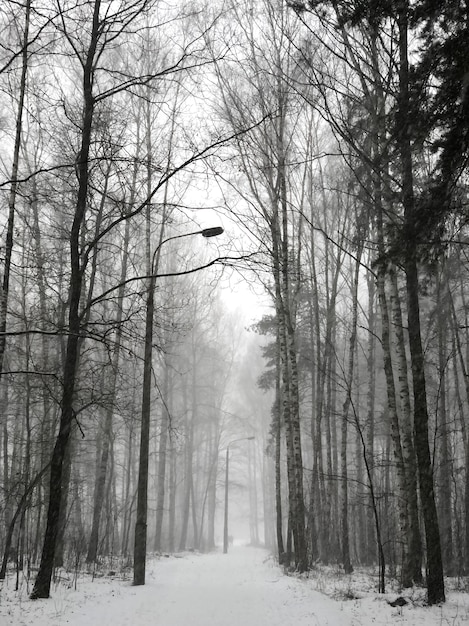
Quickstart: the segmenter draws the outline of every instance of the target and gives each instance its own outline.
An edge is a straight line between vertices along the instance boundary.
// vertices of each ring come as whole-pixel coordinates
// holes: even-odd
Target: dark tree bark
[[[153,274],[149,281],[147,296],[145,333],[144,364],[142,396],[141,423],[137,497],[137,507],[134,542],[134,570],[133,585],[145,585],[146,558],[148,494],[148,479],[150,428],[151,393],[153,334],[155,278]]]
[[[31,10],[31,0],[27,0],[25,6],[24,32],[22,46],[22,64],[15,133],[15,137],[11,175],[11,184],[8,202],[8,214],[5,245],[4,250],[4,267],[0,295],[0,378],[2,376],[6,341],[7,312],[9,295],[11,265],[14,241],[14,236],[16,201],[18,190],[18,176],[20,153],[22,134],[24,105],[26,93],[26,84],[29,54],[29,33]]]
[[[74,217],[70,234],[70,257],[71,271],[69,289],[68,335],[63,377],[63,392],[61,402],[61,412],[59,428],[51,460],[50,490],[46,529],[39,571],[31,595],[32,599],[49,598],[55,556],[61,506],[64,461],[70,438],[74,416],[73,404],[77,370],[79,341],[81,328],[80,319],[80,305],[83,276],[80,257],[80,232],[86,213],[89,173],[89,157],[95,101],[93,95],[93,75],[96,51],[99,34],[99,18],[100,0],[95,0],[91,30],[90,43],[83,69],[83,90],[84,108],[80,150],[76,165],[78,181],[78,193]]]
[[[420,493],[425,530],[427,563],[427,583],[428,601],[430,605],[445,602],[445,594],[439,526],[434,491],[433,469],[431,459],[428,436],[428,415],[426,385],[420,321],[419,286],[417,255],[420,232],[415,232],[415,200],[414,196],[412,154],[410,141],[409,86],[408,38],[408,16],[409,8],[407,0],[403,0],[398,6],[399,50],[399,80],[398,117],[399,131],[398,144],[401,160],[402,203],[404,208],[404,264],[406,276],[408,332],[413,386],[415,447],[417,459]]]

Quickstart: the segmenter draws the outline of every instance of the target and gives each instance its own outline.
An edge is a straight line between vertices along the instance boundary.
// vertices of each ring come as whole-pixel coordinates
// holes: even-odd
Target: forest
[[[391,578],[403,589],[423,585],[430,605],[445,602],[445,578],[469,576],[469,294],[468,288],[469,3],[464,0],[28,0],[3,0],[0,13],[0,581],[11,575],[30,581],[32,599],[50,597],[52,582],[62,569],[93,572],[119,567],[130,568],[135,586],[145,584],[146,555],[227,548],[228,495],[241,503],[251,544],[271,549],[287,572],[305,573],[319,565],[338,565],[345,573],[368,567],[382,593]]]

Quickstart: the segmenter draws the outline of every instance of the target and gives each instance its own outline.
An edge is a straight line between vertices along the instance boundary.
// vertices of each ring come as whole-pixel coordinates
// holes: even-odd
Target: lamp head
[[[202,236],[206,238],[210,238],[213,237],[220,235],[224,232],[223,228],[219,226],[215,227],[214,227],[203,229],[201,232]]]

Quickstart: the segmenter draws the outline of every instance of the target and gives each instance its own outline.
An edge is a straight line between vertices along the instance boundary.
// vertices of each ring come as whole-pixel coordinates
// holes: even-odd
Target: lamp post
[[[151,264],[151,272],[147,292],[144,351],[141,422],[139,461],[137,492],[137,504],[134,543],[134,572],[133,585],[145,585],[145,580],[147,529],[147,506],[150,427],[151,389],[154,307],[154,293],[156,281],[155,266],[155,260],[162,246],[169,241],[199,234],[206,238],[214,237],[223,233],[223,227],[214,227],[169,237],[160,242],[154,251]]]
[[[247,437],[236,439],[228,443],[226,450],[225,475],[225,492],[224,515],[224,525],[223,548],[223,552],[225,555],[228,551],[228,508],[229,480],[229,452],[230,446],[234,443],[241,441],[245,441],[252,440],[256,437],[251,436]]]

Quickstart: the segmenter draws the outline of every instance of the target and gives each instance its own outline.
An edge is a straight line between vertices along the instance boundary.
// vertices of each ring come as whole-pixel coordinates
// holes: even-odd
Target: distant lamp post
[[[225,476],[225,495],[224,518],[224,527],[223,548],[223,552],[225,555],[228,551],[228,518],[229,484],[229,454],[230,446],[235,443],[241,441],[248,441],[253,440],[256,438],[253,436],[232,440],[227,446],[226,451]]]
[[[154,293],[156,281],[155,266],[155,261],[162,246],[169,241],[199,234],[206,238],[214,237],[223,233],[223,227],[214,227],[172,236],[161,241],[155,249],[152,256],[151,269],[147,292],[146,315],[144,346],[143,379],[142,394],[141,424],[137,497],[137,504],[134,543],[134,572],[133,585],[145,585],[147,526],[148,469],[149,459],[150,425],[152,355],[153,341],[154,301]]]

